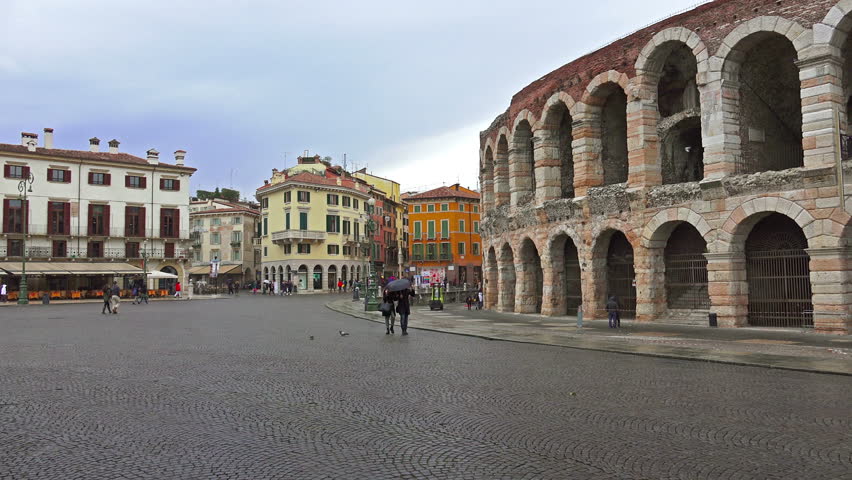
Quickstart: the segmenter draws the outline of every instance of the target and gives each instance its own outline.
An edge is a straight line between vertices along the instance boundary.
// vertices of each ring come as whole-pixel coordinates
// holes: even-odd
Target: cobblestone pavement
[[[488,340],[417,330],[406,337],[384,335],[384,327],[329,311],[324,296],[280,298],[242,296],[238,299],[153,303],[147,306],[124,305],[121,316],[100,315],[100,305],[63,305],[2,310],[0,323],[0,479],[180,479],[423,478],[436,479],[641,478],[852,478],[852,381],[850,377],[635,356]]]

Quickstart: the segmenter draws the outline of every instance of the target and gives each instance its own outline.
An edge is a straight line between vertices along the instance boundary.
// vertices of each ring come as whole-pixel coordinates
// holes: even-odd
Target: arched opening
[[[612,185],[626,182],[628,177],[627,120],[626,113],[627,105],[625,93],[618,84],[609,83],[601,87],[597,96],[605,98],[601,111],[601,156],[603,172],[604,185]]]
[[[298,290],[306,290],[308,285],[308,269],[306,265],[301,265],[298,269],[297,274]]]
[[[158,288],[161,290],[168,290],[173,293],[175,285],[179,278],[160,278],[158,284]],[[159,271],[166,273],[174,275],[178,275],[178,271],[174,267],[170,266],[165,266]]]
[[[741,161],[737,166],[737,173],[752,173],[764,171],[774,171],[803,166],[801,86],[796,51],[790,40],[780,34],[769,32],[758,32],[741,41],[731,53],[726,66],[726,73],[738,83],[740,96],[738,117],[740,125]]]
[[[329,291],[336,291],[337,289],[338,278],[337,277],[337,270],[336,266],[328,266],[327,273],[327,283]]]
[[[241,283],[245,284],[254,280],[253,275],[252,269],[250,268],[246,268],[244,272],[243,282]]]
[[[661,144],[661,168],[662,180],[664,184],[669,184],[689,182],[696,182],[702,180],[704,175],[703,154],[704,150],[701,135],[701,121],[699,116],[687,116],[675,124],[667,127],[662,121],[660,131]]]
[[[688,223],[682,222],[672,232],[668,239],[664,252],[665,278],[665,287],[668,309],[673,310],[687,310],[692,311],[709,309],[710,303],[708,291],[707,258],[703,255],[706,251],[706,242],[696,228]]]
[[[574,192],[573,182],[574,176],[574,168],[572,144],[573,140],[573,120],[567,107],[564,103],[560,102],[549,108],[546,117],[547,121],[544,131],[549,137],[549,145],[556,150],[554,156],[559,159],[560,171],[560,198],[574,198]]]
[[[483,193],[482,198],[483,208],[486,209],[491,208],[492,204],[494,201],[494,184],[495,180],[494,175],[494,155],[491,146],[487,146],[485,151],[482,168],[482,187]]]
[[[692,50],[682,43],[677,42],[670,45],[668,54],[663,62],[657,89],[657,100],[659,113],[661,118],[666,118],[681,112],[687,112],[700,109],[699,94],[696,83],[697,67],[697,62]]]
[[[347,266],[343,265],[341,268],[341,280],[348,283],[350,279],[349,280],[348,274],[349,270]]]
[[[514,259],[514,255],[510,245],[507,243],[503,245],[498,261],[499,269],[499,287],[498,310],[502,312],[514,312],[515,306],[515,291],[516,283]]]
[[[356,269],[356,281],[360,282],[361,280],[361,266],[357,266]]]
[[[312,285],[312,290],[322,290],[322,277],[323,271],[321,265],[316,265],[313,270]]]
[[[845,111],[846,128],[844,133],[848,136],[852,136],[852,35],[848,34],[841,50],[841,55],[844,63],[842,71],[842,80],[844,96],[846,100],[845,106],[846,112]],[[849,144],[849,140],[847,137],[845,140],[847,146],[844,159],[852,158],[852,145]],[[852,19],[852,15],[848,15],[847,18]],[[852,24],[852,20],[848,21]]]
[[[289,264],[286,268],[286,279],[287,281],[291,281],[293,280],[292,275],[292,269],[290,265]]]
[[[520,257],[521,263],[516,265],[517,271],[516,311],[519,313],[541,313],[543,295],[543,273],[541,265],[541,260],[537,249],[534,243],[528,238],[522,242],[520,250]]]
[[[809,264],[809,257],[805,250],[808,246],[807,239],[798,224],[785,215],[772,213],[758,222],[748,236],[745,245],[747,282],[748,286],[748,323],[753,326],[774,327],[800,327],[813,325],[813,311]]]
[[[508,204],[510,199],[509,178],[509,165],[508,161],[509,151],[508,141],[505,135],[500,135],[498,140],[494,168],[495,181],[494,183],[495,205],[500,206]]]
[[[551,246],[551,265],[553,272],[553,312],[557,315],[576,315],[579,307],[582,303],[581,269],[578,251],[573,241],[568,235],[563,233],[556,236]]]
[[[269,271],[268,267],[264,267],[263,270],[263,279],[265,280],[269,280]]]
[[[512,150],[510,154],[510,178],[511,200],[513,205],[524,205],[533,200],[536,185],[534,173],[533,144],[533,136],[531,126],[527,120],[522,120],[516,127],[513,136]]]
[[[498,293],[498,266],[496,253],[494,248],[490,247],[486,258],[485,285],[484,293],[485,297],[485,302],[489,309],[497,305]]]
[[[284,281],[285,280],[284,275],[284,270],[282,266],[279,266],[278,269],[278,281],[279,283]]]
[[[636,309],[636,288],[633,252],[632,246],[624,234],[617,230],[611,236],[607,252],[607,282],[606,297],[615,296],[619,304],[621,318],[634,318]]]

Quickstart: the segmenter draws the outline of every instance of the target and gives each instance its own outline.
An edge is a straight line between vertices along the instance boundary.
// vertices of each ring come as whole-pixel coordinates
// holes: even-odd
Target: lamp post
[[[34,177],[31,171],[28,176],[19,182],[18,189],[23,200],[22,207],[23,215],[22,268],[22,276],[19,290],[18,305],[24,305],[28,304],[28,288],[26,272],[26,260],[27,252],[26,247],[28,228],[28,214],[27,216],[28,207],[27,194],[32,192],[32,185]]]
[[[367,202],[367,212],[365,215],[365,232],[368,238],[368,248],[369,252],[368,269],[366,279],[365,306],[365,311],[374,311],[378,309],[378,288],[373,261],[373,252],[374,248],[373,241],[373,236],[376,228],[376,224],[372,218],[375,205],[375,199],[371,197]]]

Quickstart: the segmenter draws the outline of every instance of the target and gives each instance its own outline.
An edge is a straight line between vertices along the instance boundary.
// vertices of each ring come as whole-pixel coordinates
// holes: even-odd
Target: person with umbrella
[[[397,292],[397,300],[396,311],[400,316],[400,326],[402,330],[402,335],[407,335],[408,320],[410,313],[410,298],[415,296],[415,293],[411,287],[411,282],[406,279],[399,279],[388,283],[387,288],[388,292]]]

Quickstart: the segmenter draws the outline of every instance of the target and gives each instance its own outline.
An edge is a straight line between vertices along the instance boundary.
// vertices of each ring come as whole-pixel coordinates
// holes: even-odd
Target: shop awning
[[[188,271],[189,275],[205,275],[210,273],[210,268],[209,264],[204,266],[199,266],[193,267]]]
[[[27,262],[26,267],[27,275],[134,275],[143,273],[142,269],[126,263],[118,262]],[[0,269],[12,275],[21,275],[23,268],[21,262],[0,262]]]
[[[242,264],[236,264],[234,265],[220,265],[219,271],[219,275],[234,274],[242,274]],[[210,275],[211,265],[203,265],[201,266],[192,267],[189,271],[189,275]]]

